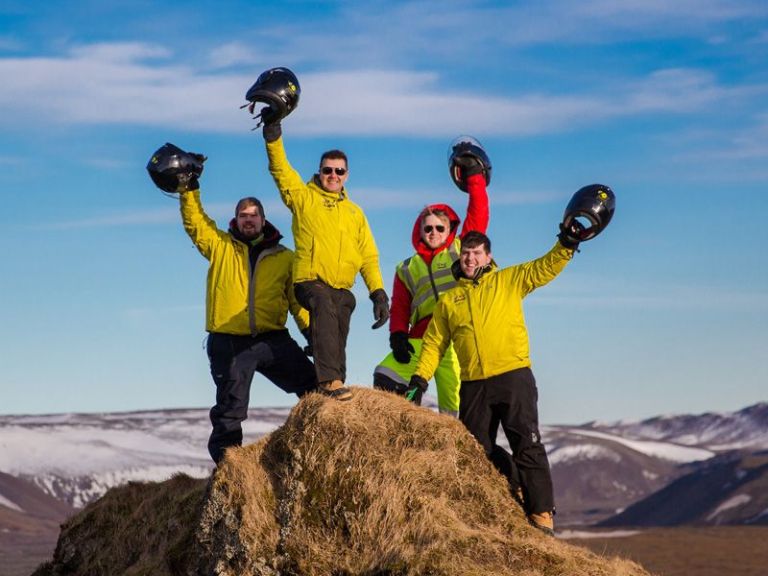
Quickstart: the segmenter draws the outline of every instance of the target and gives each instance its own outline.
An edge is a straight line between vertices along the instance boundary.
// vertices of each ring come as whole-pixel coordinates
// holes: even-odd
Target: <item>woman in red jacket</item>
[[[414,224],[411,238],[416,253],[396,266],[390,313],[390,345],[392,352],[375,368],[373,382],[375,388],[404,394],[415,369],[421,348],[423,335],[431,319],[433,310],[441,294],[457,284],[451,272],[451,265],[458,259],[461,237],[471,230],[486,232],[489,219],[489,206],[486,186],[490,179],[490,165],[483,151],[482,158],[472,153],[451,157],[451,172],[458,187],[468,193],[469,201],[464,224],[459,234],[460,218],[448,204],[431,204],[420,212]],[[459,404],[460,370],[453,348],[448,347],[434,375],[440,412],[458,416]]]

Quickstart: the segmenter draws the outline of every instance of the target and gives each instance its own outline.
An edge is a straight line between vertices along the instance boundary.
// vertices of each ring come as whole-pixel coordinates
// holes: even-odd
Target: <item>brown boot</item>
[[[320,393],[340,401],[350,400],[352,397],[352,393],[350,389],[346,388],[341,380],[336,379],[336,380],[322,382],[318,384],[318,389]]]
[[[554,524],[553,513],[549,511],[544,512],[528,514],[528,520],[531,525],[545,533],[551,536],[554,536]]]

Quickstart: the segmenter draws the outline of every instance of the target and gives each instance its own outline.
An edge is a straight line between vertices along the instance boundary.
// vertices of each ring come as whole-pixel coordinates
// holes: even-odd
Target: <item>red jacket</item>
[[[429,265],[435,255],[447,249],[454,240],[460,224],[460,219],[453,209],[446,204],[433,204],[418,214],[412,232],[412,243],[418,256],[422,258]],[[390,332],[407,332],[411,338],[422,338],[431,319],[431,315],[421,319],[413,326],[409,326],[410,312],[412,296],[402,281],[395,273],[390,310]],[[461,238],[470,231],[486,232],[489,220],[489,205],[484,175],[480,174],[467,177],[467,190],[469,197],[466,217],[459,238]],[[421,239],[421,231],[422,219],[428,209],[434,210],[439,209],[445,211],[449,216],[451,224],[451,232],[444,243],[435,250],[430,249]]]

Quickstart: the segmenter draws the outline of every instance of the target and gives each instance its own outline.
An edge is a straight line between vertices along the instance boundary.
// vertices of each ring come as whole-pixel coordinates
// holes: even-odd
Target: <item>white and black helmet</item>
[[[448,149],[448,162],[450,175],[456,186],[463,191],[467,192],[465,180],[462,177],[461,170],[462,158],[470,158],[480,164],[487,186],[489,185],[491,180],[492,164],[486,152],[478,140],[472,136],[462,135],[454,139]]]

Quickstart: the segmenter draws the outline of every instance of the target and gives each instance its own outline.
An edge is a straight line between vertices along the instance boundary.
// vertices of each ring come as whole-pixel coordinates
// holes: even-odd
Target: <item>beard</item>
[[[257,230],[256,226],[252,225],[243,225],[245,226],[239,227],[239,231],[241,235],[245,238],[249,240],[257,238],[262,232],[261,228]]]

